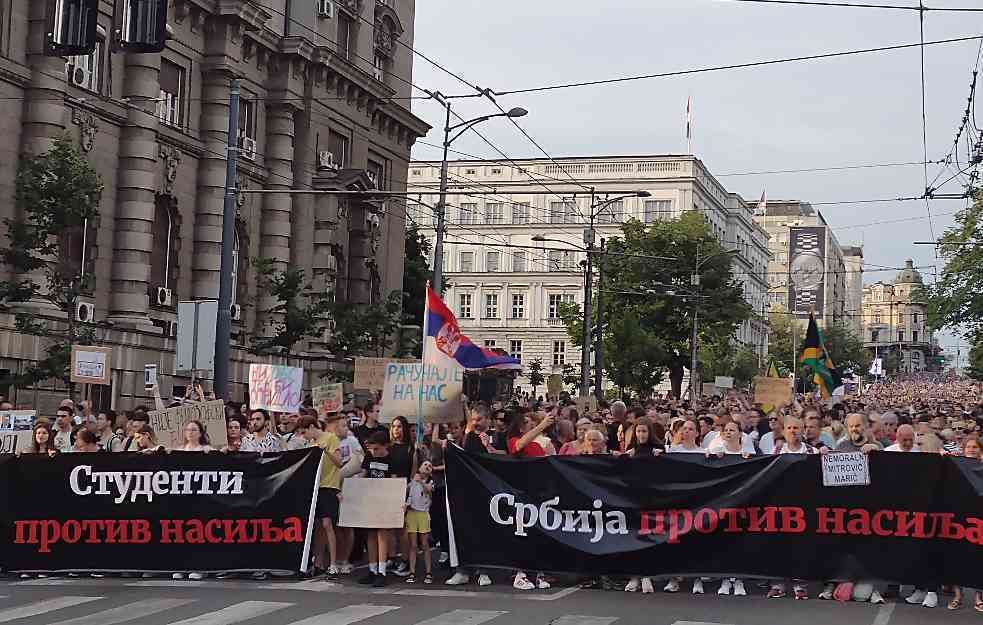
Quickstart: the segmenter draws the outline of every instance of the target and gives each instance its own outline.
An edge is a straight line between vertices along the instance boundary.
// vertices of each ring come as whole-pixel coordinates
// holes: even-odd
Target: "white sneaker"
[[[668,583],[664,586],[664,591],[670,593],[674,593],[678,592],[680,588],[677,579],[670,579]]]
[[[181,580],[185,579],[185,575],[182,573],[173,573],[172,575],[172,579],[175,580]]]
[[[441,551],[438,560],[438,564],[442,564],[446,563],[449,559],[449,553],[444,551]]]
[[[640,588],[640,579],[636,577],[632,577],[629,581],[625,587],[625,592],[638,592]]]
[[[734,596],[746,596],[747,594],[744,584],[742,580],[736,580],[733,584],[733,592]]]
[[[461,572],[456,572],[452,577],[445,582],[446,585],[461,585],[466,584],[470,581],[470,577],[466,574]]]
[[[551,585],[544,575],[538,574],[536,580],[536,588],[541,590],[550,589]]]
[[[338,568],[339,573],[343,575],[348,575],[352,574],[354,568],[352,564],[346,562],[339,565]]]
[[[922,606],[928,608],[933,608],[937,607],[938,603],[938,598],[937,593],[933,592],[928,592],[925,597],[922,603]]]
[[[692,590],[692,594],[704,594],[704,589],[702,579],[698,578],[693,581]]]
[[[721,584],[717,594],[720,595],[730,595],[732,588],[732,582],[728,579],[724,579]]]
[[[492,585],[492,581],[490,577],[486,574],[481,574],[478,578],[478,585],[482,587],[486,587]]]
[[[925,601],[927,594],[925,591],[917,590],[914,593],[905,599],[905,602],[912,605],[916,605],[921,604]]]
[[[822,592],[818,596],[819,599],[824,600],[832,600],[835,589],[835,584],[826,584]]]
[[[531,582],[527,578],[524,573],[518,573],[515,577],[513,585],[514,588],[520,590],[530,590],[535,589],[535,585]]]
[[[650,594],[654,593],[654,589],[651,578],[646,577],[641,579],[641,590],[643,594]]]
[[[869,601],[873,604],[884,604],[885,600],[878,591],[874,590],[871,595]]]
[[[188,579],[196,581],[205,579],[206,575],[204,573],[198,572],[193,572],[188,574]]]

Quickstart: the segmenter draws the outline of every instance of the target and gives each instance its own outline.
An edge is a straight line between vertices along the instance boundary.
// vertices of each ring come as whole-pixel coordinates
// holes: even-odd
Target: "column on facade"
[[[289,190],[293,188],[293,171],[295,127],[294,116],[296,108],[292,103],[274,103],[266,108],[266,164],[269,174],[266,184],[267,189]],[[286,270],[291,260],[291,214],[293,203],[292,195],[284,193],[263,196],[260,230],[259,257],[273,260],[273,266],[276,271]],[[257,305],[257,330],[261,333],[266,333],[275,315],[265,312],[279,303],[270,292],[260,291]]]
[[[113,323],[128,326],[153,326],[148,316],[149,294],[150,257],[153,246],[153,223],[155,211],[157,164],[157,135],[158,121],[155,106],[159,93],[160,56],[156,54],[139,54],[127,53],[124,60],[125,70],[122,97],[128,100],[126,123],[122,129],[119,147],[117,206],[114,222],[114,245],[111,282],[110,319]]]
[[[192,296],[196,299],[217,299],[219,292],[224,201],[226,178],[226,159],[229,111],[230,74],[224,71],[209,71],[202,74],[202,95],[200,128],[205,150],[199,163],[198,191],[195,214],[194,247],[192,258]]]
[[[30,84],[25,88],[24,112],[22,126],[22,152],[27,155],[36,155],[46,152],[51,146],[53,141],[65,128],[65,95],[66,91],[65,62],[64,57],[51,57],[44,54],[46,37],[48,30],[47,2],[27,2],[29,12],[27,56],[31,74]]]

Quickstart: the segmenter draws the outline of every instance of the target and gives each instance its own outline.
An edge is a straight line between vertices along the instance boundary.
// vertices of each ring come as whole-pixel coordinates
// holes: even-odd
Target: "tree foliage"
[[[405,323],[422,327],[423,321],[426,287],[426,283],[430,279],[431,271],[429,264],[429,259],[431,252],[431,244],[428,238],[420,232],[418,224],[409,223],[406,231],[403,282],[403,307]]]
[[[731,258],[716,240],[710,227],[699,212],[687,212],[677,219],[645,225],[633,219],[622,226],[622,236],[608,242],[608,253],[598,259],[603,264],[605,300],[603,332],[605,374],[620,388],[645,396],[668,374],[676,394],[680,394],[684,368],[689,366],[693,316],[698,309],[698,328],[701,343],[727,340],[753,312],[743,297],[743,290],[731,267]],[[583,315],[577,307],[566,306],[561,313],[573,344],[582,345]],[[690,281],[699,260],[700,286],[693,287]]]
[[[538,387],[543,386],[546,382],[543,363],[541,359],[537,358],[530,363],[526,372],[530,385],[532,388],[532,396],[537,396],[537,391]]]
[[[92,290],[95,276],[83,266],[83,251],[72,248],[73,236],[86,230],[99,216],[99,203],[103,186],[97,173],[66,134],[57,138],[48,153],[22,158],[17,175],[15,197],[19,217],[4,220],[10,245],[0,251],[0,260],[12,277],[0,283],[0,311],[15,311],[16,331],[46,339],[45,357],[11,380],[18,387],[30,386],[47,379],[60,379],[74,390],[69,380],[70,354],[72,345],[92,345],[95,341],[95,326],[75,321],[75,312],[80,296]],[[16,309],[17,305],[32,301],[39,302],[60,312],[65,320],[56,322]]]
[[[983,335],[976,335],[973,339],[968,357],[969,361],[968,365],[965,371],[966,375],[976,380],[983,380]]]
[[[945,266],[935,284],[927,288],[929,311],[929,323],[934,328],[959,328],[965,337],[971,339],[983,333],[983,197],[977,194],[972,205],[958,212],[955,217],[955,225],[946,231],[940,240],[937,253],[945,260]]]
[[[253,262],[256,271],[259,290],[274,297],[277,303],[261,312],[271,314],[270,320],[271,332],[267,334],[261,333],[252,337],[250,351],[262,355],[280,355],[289,357],[298,343],[311,339],[320,340],[328,326],[328,315],[333,307],[333,299],[330,293],[317,292],[305,280],[305,271],[292,265],[282,271],[276,270],[274,259],[260,258]]]
[[[700,352],[699,359],[703,369],[702,374],[705,381],[709,382],[718,376],[725,376],[734,378],[736,387],[746,387],[760,371],[757,353],[752,349],[743,346],[739,347],[735,345],[729,339],[722,342],[714,342],[702,345]]]
[[[836,368],[844,374],[851,372],[862,376],[869,370],[872,358],[869,352],[864,348],[862,340],[848,323],[841,321],[836,321],[821,331],[825,346]],[[788,314],[783,311],[777,311],[770,314],[769,349],[770,357],[774,358],[781,374],[788,375],[793,364],[798,362],[805,333],[803,327]],[[796,377],[803,378],[803,372],[798,368]],[[885,358],[885,370],[888,362]]]

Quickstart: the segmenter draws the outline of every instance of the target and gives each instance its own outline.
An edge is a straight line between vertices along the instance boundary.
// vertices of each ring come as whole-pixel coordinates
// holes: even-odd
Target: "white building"
[[[463,331],[477,343],[507,350],[526,365],[539,357],[547,372],[581,361],[580,349],[573,345],[557,312],[563,302],[583,303],[584,274],[580,264],[586,254],[555,248],[583,248],[591,186],[600,199],[637,191],[649,191],[649,198],[631,197],[612,203],[596,221],[597,237],[608,239],[620,236],[620,224],[632,217],[646,223],[678,217],[686,209],[704,212],[716,236],[727,249],[736,249],[735,274],[744,284],[745,297],[758,314],[765,310],[768,286],[765,277],[769,256],[766,232],[754,223],[751,209],[743,199],[718,183],[699,159],[691,156],[643,156],[635,157],[598,157],[518,160],[513,164],[483,161],[452,161],[449,166],[450,184],[443,266],[449,287],[444,297],[458,316]],[[408,190],[425,204],[436,205],[440,162],[412,162]],[[739,329],[734,340],[767,354],[767,318],[758,315]],[[436,235],[430,209],[411,206],[408,214],[423,226],[423,232],[432,239]],[[553,240],[546,242],[533,241],[536,234]]]
[[[931,327],[927,323],[928,309],[922,275],[914,268],[913,261],[909,259],[892,283],[876,282],[863,288],[863,335],[864,346],[874,358],[883,358],[891,373],[912,373],[926,370],[939,371],[941,366],[933,360],[940,351]]]

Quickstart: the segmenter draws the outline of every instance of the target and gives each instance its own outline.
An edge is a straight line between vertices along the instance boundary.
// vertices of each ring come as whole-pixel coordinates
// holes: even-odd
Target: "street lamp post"
[[[691,284],[696,291],[696,297],[694,298],[693,315],[693,324],[691,346],[692,351],[691,358],[690,381],[690,397],[692,401],[700,398],[700,391],[696,383],[696,372],[698,364],[698,331],[699,301],[700,297],[699,293],[701,286],[700,275],[700,271],[705,264],[717,256],[733,254],[738,253],[738,250],[724,250],[713,254],[701,260],[700,257],[700,243],[697,243],[695,269],[691,277]]]
[[[483,116],[452,125],[450,123],[452,113],[450,100],[437,92],[430,93],[439,102],[444,105],[446,111],[442,157],[439,188],[439,199],[435,207],[436,219],[436,231],[434,247],[434,259],[432,287],[439,295],[442,286],[443,242],[446,226],[446,199],[448,187],[448,154],[450,145],[466,131],[476,125],[483,122],[496,117],[518,118],[529,114],[526,109],[519,107],[512,108],[508,112]],[[453,131],[458,131],[455,135],[451,137]]]
[[[588,397],[590,388],[590,370],[589,363],[591,348],[592,298],[593,274],[593,255],[604,253],[604,240],[599,248],[594,247],[596,218],[608,205],[629,197],[645,198],[652,195],[647,191],[639,191],[610,198],[594,203],[594,191],[592,187],[588,226],[584,233],[584,247],[578,249],[586,253],[585,265],[583,322],[580,396]],[[595,378],[596,392],[599,400],[602,396],[601,385],[603,375],[601,371],[601,348],[598,346],[595,356],[596,373]],[[549,241],[563,243],[568,242],[536,235],[531,240],[539,242]],[[598,327],[598,345],[600,345],[602,322],[599,316]],[[599,293],[598,300],[602,301]]]

